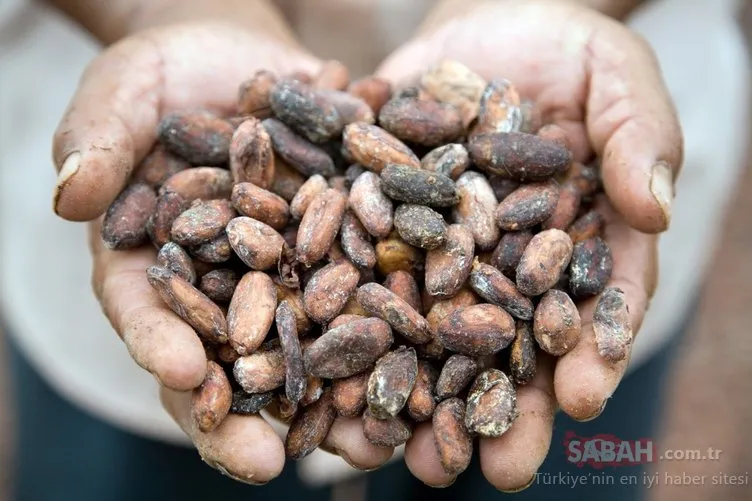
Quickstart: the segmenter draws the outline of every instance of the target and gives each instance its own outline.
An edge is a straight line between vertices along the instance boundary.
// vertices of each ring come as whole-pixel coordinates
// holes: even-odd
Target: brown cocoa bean
[[[170,309],[193,327],[197,334],[208,342],[217,343],[226,343],[228,338],[228,331],[226,319],[219,307],[191,284],[168,269],[160,266],[152,266],[147,269],[147,279]]]
[[[435,99],[440,102],[455,106],[459,111],[465,128],[477,117],[480,99],[487,82],[480,76],[459,62],[447,60],[442,60],[423,73],[420,79],[420,86]]]
[[[412,431],[410,426],[406,421],[399,417],[392,417],[385,419],[376,419],[369,410],[366,410],[363,416],[363,433],[365,437],[370,443],[379,447],[396,447],[405,443],[412,437]]]
[[[489,264],[482,264],[476,259],[469,278],[469,284],[478,295],[490,303],[501,307],[514,317],[523,320],[532,320],[534,308],[532,301],[521,293],[513,282],[497,269]]]
[[[306,285],[304,295],[304,303],[305,311],[312,320],[321,324],[325,324],[337,316],[347,301],[355,292],[360,276],[358,271],[353,264],[346,260],[332,262],[316,272],[313,277]]]
[[[191,258],[185,250],[177,244],[173,242],[167,242],[159,251],[157,257],[157,264],[168,269],[188,282],[195,285],[197,278],[195,269]]]
[[[446,474],[455,477],[466,470],[472,458],[473,448],[473,440],[465,425],[465,405],[459,398],[449,398],[438,404],[433,415],[432,424],[434,440],[442,467]]]
[[[271,391],[263,393],[251,394],[241,390],[238,390],[233,393],[232,403],[230,411],[232,414],[247,415],[252,415],[257,414],[271,403],[274,395]]]
[[[367,76],[351,82],[347,90],[351,94],[364,100],[377,116],[383,106],[391,97],[392,92],[391,83],[387,80],[379,77],[371,76]]]
[[[514,279],[516,275],[516,269],[528,244],[533,237],[533,233],[528,230],[504,233],[491,258],[490,263],[511,279]]]
[[[262,393],[274,390],[282,386],[285,382],[286,370],[281,346],[257,351],[248,355],[242,356],[234,363],[233,374],[235,379],[246,393]]]
[[[275,161],[275,177],[269,190],[281,197],[290,204],[294,197],[306,180],[304,176],[284,161],[277,157]]]
[[[473,383],[468,395],[465,416],[465,425],[468,430],[483,437],[500,437],[509,430],[519,415],[516,392],[512,383],[502,371],[494,369],[488,369],[480,374]]]
[[[434,249],[442,245],[446,240],[446,224],[443,218],[440,214],[428,207],[422,205],[408,204],[402,204],[395,210],[394,217],[394,225],[402,239],[409,244],[413,246],[429,250]]]
[[[245,274],[238,283],[230,303],[227,316],[230,343],[240,355],[250,354],[257,349],[264,341],[272,325],[277,304],[277,293],[276,288],[269,276],[261,272],[252,271]]]
[[[593,315],[593,326],[597,348],[601,357],[610,362],[614,363],[624,360],[629,356],[633,339],[633,331],[628,306],[625,301],[625,293],[617,287],[610,287],[605,289],[598,299]]]
[[[479,109],[477,125],[473,128],[472,135],[487,133],[502,133],[521,132],[524,120],[520,97],[518,91],[508,80],[502,79],[491,80],[484,89],[479,99]]]
[[[579,341],[582,329],[580,316],[576,306],[567,293],[562,291],[553,289],[543,295],[535,310],[533,327],[535,339],[540,347],[546,352],[554,356],[561,356],[572,350]]]
[[[611,250],[607,243],[599,237],[595,237],[580,242],[574,245],[571,261],[569,265],[569,288],[573,295],[578,298],[597,295],[603,291],[611,277],[613,266],[613,260]]]
[[[425,286],[430,295],[440,298],[447,298],[456,294],[466,281],[469,276],[472,266],[475,246],[473,236],[469,229],[461,225],[448,225],[446,240],[442,246],[427,253],[426,258]]]
[[[273,118],[263,120],[262,124],[271,138],[274,151],[289,165],[306,176],[320,174],[327,177],[333,175],[335,171],[335,165],[329,154],[320,147],[299,136],[280,120]]]
[[[489,178],[489,182],[498,201],[502,201],[519,187],[520,183],[510,179],[506,179],[502,176],[498,175],[491,175]]]
[[[533,327],[531,322],[525,321],[516,321],[516,336],[510,350],[509,361],[510,373],[516,384],[520,385],[524,385],[532,381],[536,373],[536,352],[533,340]]]
[[[418,168],[420,166],[420,162],[415,154],[401,141],[380,127],[366,123],[353,123],[346,126],[343,133],[343,147],[353,161],[378,174],[389,164],[400,164]]]
[[[554,124],[548,124],[541,127],[536,134],[539,138],[555,143],[571,151],[571,142],[566,131],[558,125]]]
[[[600,235],[605,224],[605,221],[600,213],[594,210],[591,210],[576,220],[569,228],[567,232],[573,243],[578,243],[583,241]]]
[[[540,232],[533,236],[525,250],[516,270],[516,281],[518,289],[527,296],[538,296],[550,289],[557,283],[569,264],[573,248],[572,242],[568,235],[561,230],[551,229]]]
[[[434,398],[434,394],[438,373],[428,361],[420,360],[417,367],[417,374],[414,386],[406,403],[407,411],[410,417],[417,422],[422,422],[430,419],[434,411],[436,403]]]
[[[394,213],[393,202],[383,193],[381,179],[375,174],[371,172],[364,172],[355,180],[350,191],[349,200],[349,205],[364,227],[370,234],[378,238],[383,238],[389,235],[392,229]]]
[[[354,417],[360,415],[367,406],[367,397],[366,397],[370,372],[365,372],[343,379],[337,379],[332,382],[333,403],[338,414],[343,417]]]
[[[317,174],[310,177],[300,188],[293,198],[290,204],[290,213],[295,220],[300,220],[305,213],[308,207],[315,197],[329,187],[327,181],[323,176]]]
[[[303,294],[301,290],[289,288],[280,283],[275,283],[277,291],[277,296],[278,302],[287,301],[290,306],[291,307],[296,318],[296,327],[297,331],[301,336],[310,331],[313,326],[304,309]]]
[[[381,188],[386,195],[393,199],[403,202],[434,207],[448,207],[457,204],[459,200],[455,183],[448,177],[438,173],[417,169],[408,165],[390,164],[381,171]]]
[[[338,112],[331,102],[312,90],[308,85],[293,80],[285,79],[277,83],[272,89],[270,96],[271,107],[276,117],[294,130],[313,143],[320,144],[326,142],[341,133],[343,126],[342,119]]]
[[[457,396],[475,377],[478,371],[478,365],[474,359],[464,355],[456,354],[449,357],[446,361],[443,366],[436,385],[435,391],[437,399],[440,401]]]
[[[168,178],[160,188],[160,195],[169,192],[179,193],[188,203],[198,200],[229,199],[233,185],[232,175],[228,170],[215,167],[197,167],[177,172]]]
[[[555,180],[546,182],[525,184],[521,186],[499,203],[495,213],[497,223],[504,231],[516,231],[530,228],[544,222],[552,216],[557,206],[559,198],[559,188]]]
[[[600,187],[600,175],[598,169],[592,166],[587,166],[577,162],[573,162],[572,166],[565,174],[564,181],[569,182],[575,185],[582,196],[589,196],[596,192]]]
[[[155,210],[149,218],[146,226],[147,232],[151,240],[158,248],[170,241],[172,225],[175,219],[189,207],[189,203],[179,194],[174,192],[167,192],[162,194],[157,198]]]
[[[381,108],[378,119],[381,126],[400,140],[430,147],[436,147],[456,140],[464,134],[465,128],[460,111],[454,106],[438,102],[434,100],[429,100],[395,96]]]
[[[222,263],[228,261],[232,256],[232,250],[227,235],[223,232],[218,236],[211,240],[203,244],[189,248],[192,256],[198,260],[210,263]]]
[[[296,405],[301,400],[306,391],[307,380],[303,363],[303,357],[296,327],[296,318],[288,302],[283,300],[276,308],[275,319],[277,329],[283,354],[286,371],[285,380],[285,397]]]
[[[402,346],[393,351],[389,352],[381,357],[376,363],[375,367],[369,378],[367,394],[367,402],[370,413],[377,419],[386,419],[396,416],[406,404],[410,394],[414,387],[417,375],[417,356],[414,348]]]
[[[391,330],[387,323],[377,318],[368,318],[361,320],[357,320],[327,331],[314,341],[304,352],[304,362],[307,373],[313,376],[330,379],[350,377],[368,369],[386,352],[393,341]]]
[[[320,399],[324,391],[324,381],[320,378],[308,376],[306,380],[306,390],[299,402],[299,407],[305,407],[312,404]]]
[[[413,275],[403,270],[399,270],[388,274],[383,285],[392,292],[408,303],[415,311],[422,315],[423,311],[419,287]]]
[[[341,243],[342,248],[347,257],[356,265],[363,268],[373,268],[376,263],[376,252],[370,240],[370,235],[353,211],[347,211],[344,216],[340,233]]]
[[[230,169],[235,183],[241,183],[245,182],[252,183],[263,189],[267,189],[273,182],[275,166],[274,153],[270,136],[259,120],[250,116],[246,121],[241,124],[235,131],[230,144],[229,155]]]
[[[170,177],[174,174],[190,167],[190,165],[187,161],[172,154],[161,144],[157,144],[151,152],[143,159],[141,163],[133,173],[132,182],[137,183],[143,183],[147,184],[156,190]]]
[[[487,251],[492,249],[498,244],[501,234],[494,216],[498,203],[495,195],[485,176],[477,172],[470,171],[463,174],[456,181],[457,192],[459,196],[459,203],[453,207],[452,214],[454,222],[466,226],[472,232],[475,242],[476,248],[481,251]]]
[[[339,114],[342,122],[345,126],[356,123],[371,124],[375,124],[375,117],[373,112],[369,105],[363,100],[348,93],[339,90],[321,89],[316,93],[324,98],[333,105]]]
[[[469,287],[463,287],[453,296],[447,299],[436,301],[432,306],[426,318],[429,324],[429,328],[431,332],[436,332],[439,324],[451,313],[455,310],[466,306],[470,306],[480,303],[479,299]]]
[[[148,241],[147,223],[157,207],[157,195],[149,185],[142,183],[138,183],[127,186],[109,207],[106,212],[101,229],[101,237],[106,247],[112,250],[123,250],[137,248]]]
[[[571,153],[565,148],[556,143],[542,139],[534,135],[517,132],[508,133],[489,133],[474,135],[469,138],[468,151],[472,160],[476,166],[490,173],[506,175],[512,179],[523,182],[544,180],[566,170],[572,161]]]
[[[345,176],[336,176],[329,179],[328,184],[329,188],[334,189],[341,193],[345,196],[349,196],[349,187],[347,186],[348,182]]]
[[[464,307],[456,310],[446,317],[439,325],[437,329],[437,335],[446,348],[454,352],[475,357],[495,354],[510,345],[515,335],[514,320],[506,311],[497,306],[488,303]]]
[[[211,200],[207,201],[196,201],[192,206],[177,217],[172,225],[171,236],[174,241],[182,245],[195,246],[209,242],[219,236],[228,224],[237,214],[228,200]]]
[[[249,182],[242,182],[235,185],[232,192],[231,199],[232,204],[239,214],[253,218],[266,224],[279,231],[285,228],[289,220],[290,212],[290,208],[285,200],[281,197]]]
[[[336,190],[329,188],[316,196],[311,203],[305,213],[299,226],[296,251],[297,259],[300,263],[307,267],[318,261],[325,256],[338,234],[347,205],[347,197]]]
[[[314,79],[312,83],[312,87],[319,89],[326,89],[345,90],[348,86],[350,82],[350,76],[348,68],[342,62],[335,60],[328,60],[323,63],[319,72]]]
[[[259,70],[249,79],[243,82],[239,87],[237,113],[240,115],[251,115],[259,119],[269,118],[272,114],[270,103],[270,96],[272,88],[277,84],[277,76],[268,70]]]
[[[361,320],[367,317],[361,315],[353,314],[341,314],[336,317],[328,324],[327,329],[333,329],[346,324],[357,320]]]
[[[217,360],[229,364],[233,364],[240,356],[235,349],[228,343],[217,345],[216,348]]]
[[[375,247],[377,266],[378,270],[384,275],[400,270],[411,272],[422,268],[424,263],[423,254],[417,249],[411,246],[402,240],[396,230],[389,234],[387,239],[379,241]]]
[[[333,401],[330,389],[326,389],[323,394],[317,401],[305,408],[294,418],[286,435],[285,446],[286,456],[291,459],[299,460],[309,455],[324,441],[336,417],[336,412],[333,405]]]
[[[579,190],[574,183],[567,182],[560,187],[558,200],[555,208],[551,216],[542,223],[542,230],[555,228],[564,231],[570,226],[576,217],[580,206],[581,198]]]
[[[404,300],[388,289],[378,283],[368,283],[359,287],[357,293],[357,299],[359,303],[369,314],[380,318],[386,322],[395,330],[401,334],[407,339],[416,344],[423,344],[429,342],[432,337],[426,319],[422,316]]]
[[[466,149],[462,144],[452,143],[433,149],[421,159],[421,168],[424,170],[441,174],[455,180],[470,166],[470,158]],[[405,163],[403,162],[393,162],[396,163]]]
[[[206,375],[201,385],[192,391],[191,404],[191,417],[201,433],[208,433],[216,429],[222,422],[230,411],[232,400],[232,390],[228,379],[222,367],[216,363],[208,362]]]
[[[266,224],[246,216],[239,216],[227,223],[226,232],[231,246],[240,259],[249,267],[254,270],[267,270],[276,265],[284,245],[284,240],[280,234]]]
[[[190,110],[173,112],[164,117],[159,124],[157,132],[159,141],[171,152],[186,160],[193,165],[200,166],[218,166],[227,163],[228,159],[230,143],[234,130],[231,124],[225,120],[205,110]]]

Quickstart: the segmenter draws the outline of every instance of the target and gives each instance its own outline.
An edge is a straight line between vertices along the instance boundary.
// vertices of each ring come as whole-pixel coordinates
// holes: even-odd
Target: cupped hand
[[[101,54],[87,69],[54,137],[54,162],[61,174],[54,195],[54,211],[63,218],[74,221],[93,221],[90,225],[90,245],[94,262],[92,284],[101,306],[137,364],[152,373],[162,386],[162,401],[167,411],[188,435],[206,462],[228,475],[248,483],[265,483],[280,474],[285,461],[283,443],[263,417],[230,415],[215,431],[201,433],[192,421],[190,411],[191,390],[202,384],[208,363],[201,342],[193,329],[168,308],[147,281],[145,269],[156,262],[156,251],[152,247],[113,252],[104,246],[100,236],[101,215],[124,187],[134,169],[155,144],[158,122],[169,112],[186,108],[202,107],[228,116],[235,111],[239,84],[259,69],[268,69],[280,75],[299,70],[315,72],[321,62],[298,49],[226,24],[202,23],[159,27],[122,40]],[[372,447],[362,435],[362,428],[342,418],[334,424],[325,444],[361,468],[373,468],[388,460],[392,451]]]
[[[429,66],[445,58],[460,61],[487,79],[508,78],[524,96],[535,100],[545,123],[556,123],[566,131],[576,159],[585,162],[595,153],[600,157],[604,188],[610,201],[600,200],[598,208],[607,221],[603,236],[613,250],[614,269],[610,285],[624,290],[635,334],[639,328],[657,283],[657,235],[670,226],[673,184],[682,163],[683,141],[680,126],[655,57],[647,43],[620,23],[577,4],[551,0],[477,2],[424,28],[422,33],[388,58],[378,73],[398,84],[411,84]],[[599,356],[591,326],[595,298],[580,306],[583,329],[579,344],[559,360],[543,357],[534,381],[518,390],[520,416],[513,427],[501,438],[480,440],[481,467],[488,481],[501,490],[513,491],[528,486],[549,451],[556,405],[576,420],[585,421],[598,416],[624,375],[630,358],[612,365]],[[423,424],[406,447],[406,464],[417,477],[429,485],[445,485],[455,480],[442,471],[429,424]]]

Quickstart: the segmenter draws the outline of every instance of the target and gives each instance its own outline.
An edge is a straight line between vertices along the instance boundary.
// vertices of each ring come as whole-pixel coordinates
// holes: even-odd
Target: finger
[[[669,227],[674,193],[674,181],[679,172],[683,159],[683,136],[674,105],[663,80],[658,62],[652,50],[644,40],[618,23],[601,17],[600,23],[609,25],[594,31],[586,48],[589,76],[586,123],[592,146],[602,160],[602,172],[605,190],[628,224],[639,231],[654,233],[665,231]]]
[[[370,443],[363,434],[363,420],[359,418],[345,418],[339,417],[334,422],[323,444],[323,448],[329,449],[340,456],[349,464],[355,468],[362,470],[372,470],[383,465],[392,457],[394,449],[390,447],[379,447]]]
[[[445,487],[452,484],[456,478],[446,473],[442,467],[438,451],[435,445],[433,431],[431,423],[424,423],[417,426],[413,433],[413,437],[407,442],[405,450],[405,463],[412,474],[422,482],[432,487]]]
[[[203,461],[224,474],[236,480],[255,485],[266,483],[278,476],[284,467],[285,457],[283,444],[270,425],[259,416],[242,416],[231,414],[226,417],[218,428],[208,433],[200,432],[193,420],[190,412],[191,392],[178,392],[162,387],[160,393],[162,403],[167,411],[194,443]]]
[[[92,62],[83,75],[78,88],[55,134],[53,144],[53,160],[59,172],[53,202],[55,213],[66,219],[76,221],[88,221],[102,214],[122,189],[132,170],[136,159],[144,156],[154,141],[161,98],[160,89],[162,75],[159,52],[153,47],[148,51],[143,39],[133,39],[116,45]]]
[[[480,438],[480,459],[482,472],[489,482],[499,490],[516,492],[529,486],[547,455],[551,443],[556,404],[553,392],[553,376],[554,358],[546,355],[540,357],[535,378],[528,384],[517,388],[517,403],[519,415],[509,430],[499,438]]]
[[[148,282],[145,270],[155,262],[155,250],[148,248],[126,251],[112,251],[105,248],[99,236],[99,224],[91,223],[89,233],[89,238],[94,260],[92,280],[93,288],[105,314],[126,345],[130,354],[139,366],[152,373],[162,385],[177,390],[189,390],[200,385],[206,373],[207,361],[202,343],[193,329],[165,305],[157,293]]]
[[[592,325],[592,316],[598,297],[586,301],[581,307],[582,331],[580,340],[574,349],[560,358],[555,369],[554,386],[559,405],[571,417],[580,421],[589,421],[602,413],[607,401],[615,391],[628,366],[630,355],[618,363],[610,363],[599,355]],[[623,289],[628,307],[634,336],[638,332],[656,286],[657,264],[656,236],[637,232],[622,222],[607,222],[604,234],[605,238],[612,250],[614,266],[612,278],[607,286]],[[601,212],[607,215],[607,219],[614,219],[601,205]]]

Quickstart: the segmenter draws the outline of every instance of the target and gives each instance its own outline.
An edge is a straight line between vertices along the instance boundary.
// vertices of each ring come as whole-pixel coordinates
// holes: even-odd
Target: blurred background
[[[750,155],[742,178],[729,193],[729,209],[723,221],[723,229],[703,287],[697,315],[676,362],[669,385],[659,441],[661,448],[687,449],[712,447],[722,451],[719,460],[711,462],[694,460],[657,462],[652,467],[662,475],[714,475],[720,472],[752,472],[752,435],[747,431],[752,418],[752,306],[752,231],[749,220],[752,210],[752,159]],[[328,9],[321,6],[325,2],[278,0],[279,5],[313,50],[323,57],[340,59],[347,62],[355,74],[369,72],[390,49],[400,42],[400,38],[372,37],[369,33],[369,22],[347,24],[337,22],[338,17],[331,12],[345,13],[359,2],[340,0]],[[667,486],[662,483],[651,490],[652,501],[752,500],[752,488],[705,486]],[[0,465],[9,463],[13,449],[14,426],[8,392],[8,378],[0,375]],[[352,52],[364,47],[316,39],[309,30],[327,29],[327,23],[343,37],[352,40],[368,40],[365,56],[354,59]],[[417,25],[421,12],[432,2],[411,0],[423,7],[415,8],[416,18],[390,12],[389,4],[398,12],[402,0],[387,2],[379,15],[408,27]],[[746,2],[739,16],[739,22],[749,44],[752,38],[752,2]],[[10,483],[7,468],[0,468],[0,499],[6,499]],[[22,24],[13,26],[1,26],[0,30],[23,30]],[[0,342],[0,372],[6,366]],[[18,2],[0,0],[0,9]],[[699,99],[708,98],[697,88]],[[394,26],[395,33],[405,31],[398,26]],[[52,176],[51,168],[43,174]]]

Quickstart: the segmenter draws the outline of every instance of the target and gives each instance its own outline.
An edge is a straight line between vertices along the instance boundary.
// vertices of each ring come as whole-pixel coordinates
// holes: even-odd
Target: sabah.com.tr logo
[[[579,467],[590,466],[597,469],[609,467],[629,467],[653,462],[657,458],[655,445],[652,439],[622,440],[611,434],[601,434],[590,437],[581,437],[571,431],[567,431],[564,438],[565,453],[568,461]]]

